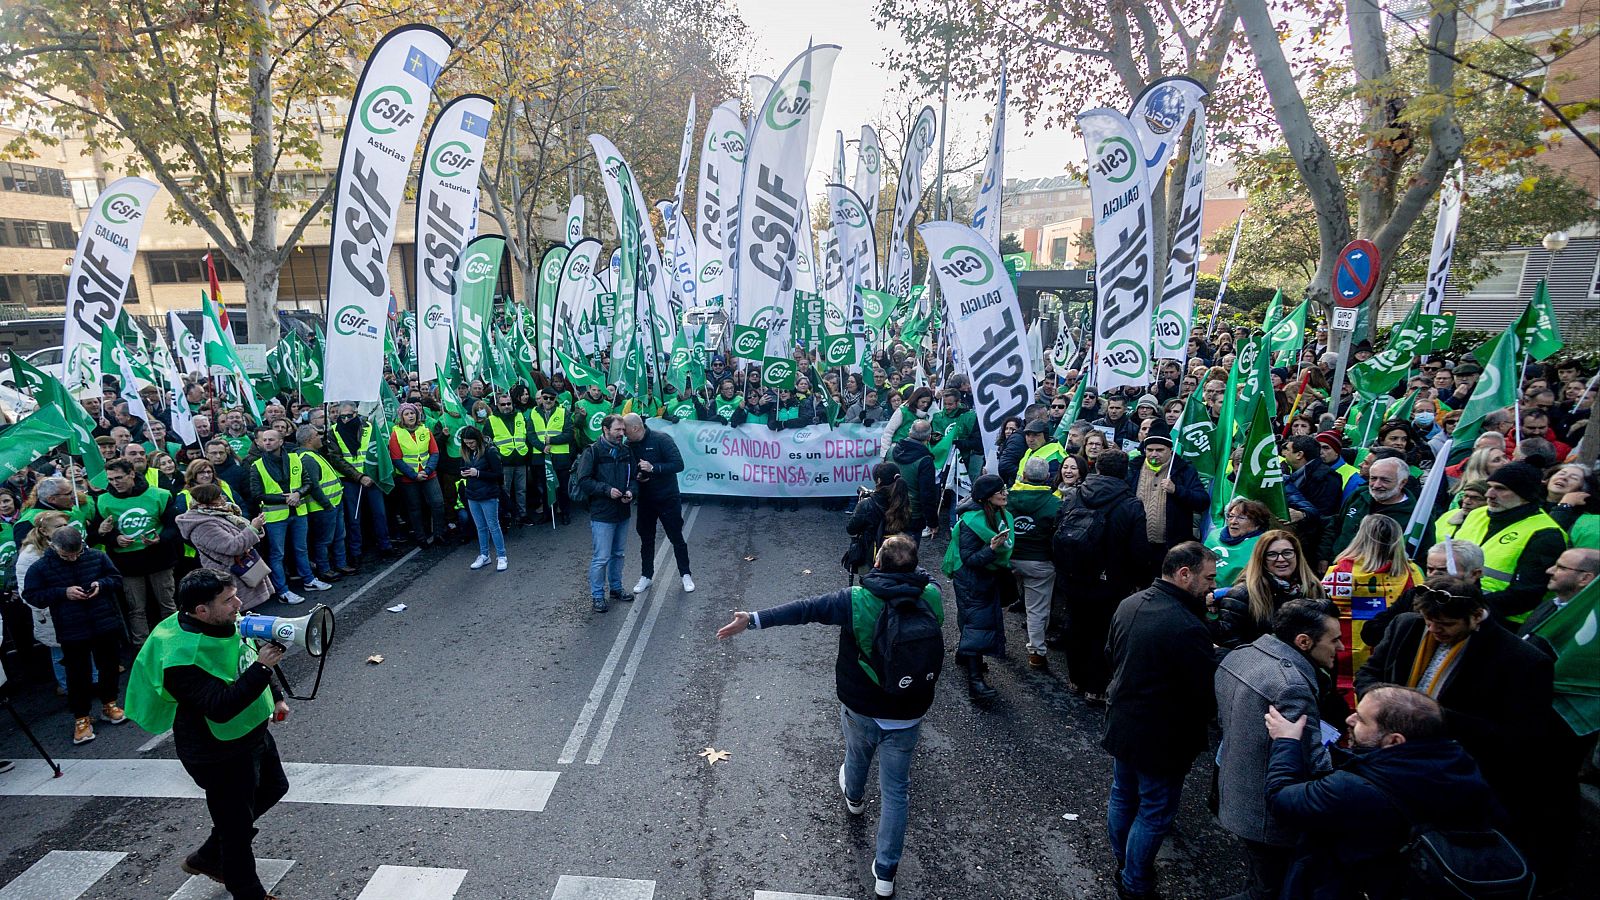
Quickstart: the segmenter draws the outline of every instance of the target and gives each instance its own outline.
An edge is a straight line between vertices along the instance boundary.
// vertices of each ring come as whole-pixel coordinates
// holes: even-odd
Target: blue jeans
[[[845,746],[844,772],[846,794],[856,801],[864,797],[867,778],[874,753],[879,756],[880,820],[877,834],[874,870],[877,877],[893,881],[902,854],[908,815],[909,775],[914,751],[920,735],[920,724],[906,729],[884,730],[870,717],[862,716],[841,705],[840,714]]]
[[[307,538],[309,529],[308,516],[291,515],[287,520],[265,523],[269,549],[268,560],[274,588],[280,594],[288,590],[285,566],[286,552],[292,552],[297,574],[302,580],[311,580],[313,576],[307,549]]]
[[[1141,772],[1123,761],[1114,759],[1113,782],[1108,804],[1107,824],[1111,845],[1118,863],[1123,887],[1131,893],[1146,893],[1154,890],[1154,863],[1164,838],[1170,830],[1178,809],[1183,781],[1183,775],[1163,776]]]
[[[622,572],[625,559],[626,539],[629,523],[626,519],[620,522],[601,522],[590,519],[593,553],[589,569],[589,582],[592,599],[604,597],[608,579],[607,570],[609,565],[609,586],[611,591],[618,594],[622,593]]]
[[[481,500],[467,499],[467,505],[477,532],[480,555],[488,557],[491,537],[496,557],[502,558],[506,556],[505,543],[499,519],[499,499]]]
[[[332,567],[344,567],[347,561],[346,544],[346,522],[341,506],[310,513],[310,541],[309,554],[315,573],[330,572],[330,562]]]
[[[363,548],[363,517],[371,528],[379,551],[391,550],[384,493],[379,486],[363,487],[359,481],[344,481],[344,498],[340,505],[344,517],[346,550],[348,560],[360,559]]]

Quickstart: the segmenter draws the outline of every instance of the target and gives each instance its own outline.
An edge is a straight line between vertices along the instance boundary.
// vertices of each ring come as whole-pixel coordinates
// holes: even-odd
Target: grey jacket
[[[1312,771],[1319,775],[1332,770],[1329,754],[1320,737],[1316,671],[1304,655],[1272,634],[1264,634],[1252,643],[1231,651],[1223,658],[1214,677],[1218,720],[1224,735],[1218,755],[1219,822],[1228,830],[1243,839],[1281,847],[1294,846],[1299,832],[1278,822],[1267,810],[1266,782],[1272,743],[1263,721],[1270,705],[1292,721],[1305,714],[1308,718],[1302,744]]]

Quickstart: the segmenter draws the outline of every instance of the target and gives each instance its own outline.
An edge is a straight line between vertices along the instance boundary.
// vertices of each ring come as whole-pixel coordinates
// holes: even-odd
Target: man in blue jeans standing
[[[601,426],[601,438],[585,452],[574,475],[578,480],[579,490],[590,499],[590,512],[593,553],[589,570],[589,585],[594,612],[607,612],[607,586],[612,599],[626,601],[634,600],[633,594],[623,592],[622,571],[625,560],[626,539],[637,483],[634,458],[627,443],[623,417],[612,413],[604,417]]]
[[[1123,900],[1150,900],[1155,897],[1154,860],[1177,812],[1183,781],[1196,756],[1208,746],[1208,727],[1216,709],[1213,683],[1216,666],[1213,646],[1204,623],[1204,598],[1215,588],[1217,555],[1196,541],[1176,545],[1164,556],[1160,577],[1148,588],[1121,601],[1113,617],[1106,647],[1113,671],[1102,747],[1114,757],[1113,782],[1108,805],[1108,832],[1118,865],[1117,896]]]
[[[846,758],[839,771],[839,785],[849,815],[864,814],[866,782],[873,756],[878,755],[881,810],[873,869],[876,897],[893,896],[897,869],[902,856],[907,819],[910,769],[923,717],[932,703],[937,671],[920,680],[905,679],[895,692],[885,691],[872,667],[872,649],[880,616],[887,604],[920,601],[943,624],[943,608],[939,589],[918,566],[917,545],[906,535],[893,535],[882,544],[874,568],[862,578],[862,587],[801,600],[757,612],[736,611],[733,620],[716,633],[720,640],[751,630],[806,623],[833,625],[841,628],[835,675]]]

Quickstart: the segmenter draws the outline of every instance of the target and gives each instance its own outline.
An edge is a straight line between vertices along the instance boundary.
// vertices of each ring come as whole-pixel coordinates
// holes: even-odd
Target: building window
[[[69,197],[71,193],[62,170],[9,162],[0,162],[0,190],[24,193]]]
[[[1495,266],[1496,271],[1479,281],[1465,296],[1476,298],[1497,297],[1518,297],[1523,272],[1528,256],[1526,251],[1487,254],[1488,261]]]
[[[76,245],[76,238],[70,223],[23,220],[0,219],[0,246],[22,248],[47,249],[73,249]]]
[[[195,283],[205,283],[209,281],[203,252],[193,251],[153,251],[145,254],[148,273],[153,284]],[[219,255],[214,255],[213,259],[216,266],[219,281],[243,281],[242,277],[235,268]]]
[[[90,178],[86,179],[70,179],[70,187],[75,206],[79,209],[89,209],[99,197],[104,187],[103,179],[97,178]]]
[[[1563,7],[1565,0],[1506,0],[1504,19],[1518,16],[1559,9]]]

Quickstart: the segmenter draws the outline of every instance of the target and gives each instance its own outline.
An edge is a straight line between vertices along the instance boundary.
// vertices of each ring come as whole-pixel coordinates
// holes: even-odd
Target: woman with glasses
[[[1103,434],[1098,431],[1092,431],[1084,439],[1083,456],[1092,463],[1107,447],[1106,440]]]
[[[1214,642],[1225,649],[1232,649],[1249,644],[1270,630],[1273,614],[1290,600],[1324,598],[1324,591],[1294,532],[1280,529],[1265,532],[1256,540],[1242,573],[1233,586],[1216,591],[1212,597],[1216,618],[1208,623]]]
[[[1218,555],[1217,584],[1231,585],[1242,575],[1260,538],[1272,526],[1272,513],[1266,505],[1258,501],[1240,497],[1232,500],[1225,509],[1224,528],[1213,532],[1205,541],[1206,546]]]
[[[1388,516],[1373,514],[1363,520],[1353,540],[1335,559],[1322,579],[1323,588],[1340,609],[1342,639],[1346,650],[1339,654],[1336,671],[1338,688],[1353,705],[1355,699],[1352,684],[1353,672],[1365,663],[1372,649],[1361,637],[1362,625],[1390,607],[1408,590],[1424,582],[1423,573],[1408,559],[1402,526]]]

